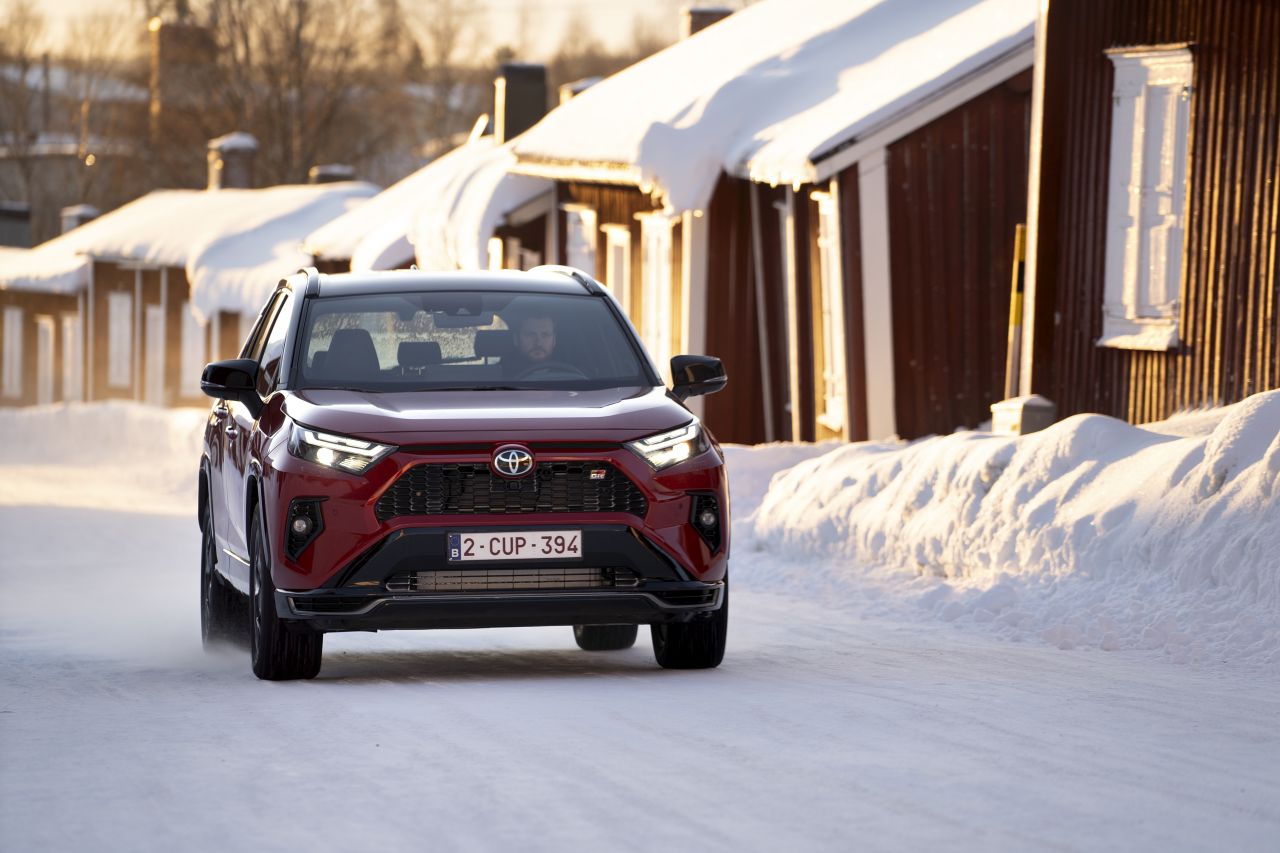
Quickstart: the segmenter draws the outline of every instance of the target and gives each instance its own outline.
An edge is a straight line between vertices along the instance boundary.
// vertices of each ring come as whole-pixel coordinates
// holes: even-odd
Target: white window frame
[[[34,323],[36,338],[36,368],[35,373],[36,405],[49,405],[54,402],[55,382],[56,342],[57,337],[55,317],[51,315],[34,315]]]
[[[583,271],[594,279],[597,275],[597,249],[598,221],[597,210],[586,205],[576,204],[565,204],[561,206],[565,214],[566,228],[566,265]]]
[[[4,310],[4,336],[2,393],[5,398],[21,398],[23,390],[23,308],[14,306],[6,306]]]
[[[83,333],[79,314],[64,313],[61,318],[62,350],[62,399],[66,401],[78,401],[83,399],[83,362],[82,347]]]
[[[131,387],[133,375],[133,332],[134,298],[132,293],[121,291],[114,291],[107,294],[108,331],[107,340],[107,387],[117,389],[127,389]]]
[[[159,406],[166,405],[165,370],[166,351],[165,314],[163,306],[154,304],[144,306],[143,321],[143,332],[145,359],[143,373],[145,382],[144,401],[150,405]]]
[[[847,394],[843,283],[836,183],[832,182],[830,191],[813,191],[810,196],[818,205],[818,234],[819,320],[822,337],[823,355],[822,373],[823,385],[818,402],[817,422],[832,432],[845,435],[847,416]]]
[[[1182,273],[1193,69],[1192,52],[1185,46],[1122,48],[1106,52],[1115,69],[1106,240],[1103,334],[1097,345],[1116,348],[1161,351],[1177,346]]]
[[[661,212],[636,216],[641,221],[641,284],[642,290],[641,335],[663,378],[670,382],[669,365],[673,350],[673,220]]]
[[[599,227],[606,235],[605,279],[604,284],[629,316],[631,307],[631,231],[629,226],[618,224],[604,224]]]
[[[208,360],[206,350],[207,329],[190,301],[182,302],[181,311],[182,322],[181,331],[180,372],[179,393],[187,397],[200,397],[200,382],[203,370]]]
[[[496,271],[504,269],[505,257],[505,244],[503,238],[499,237],[490,237],[487,242],[487,268],[491,271]]]

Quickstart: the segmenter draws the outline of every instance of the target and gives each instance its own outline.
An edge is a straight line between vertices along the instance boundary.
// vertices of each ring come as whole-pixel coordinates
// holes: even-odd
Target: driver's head
[[[548,316],[531,316],[525,318],[517,328],[516,339],[517,348],[529,361],[540,362],[550,359],[556,345],[555,322]]]

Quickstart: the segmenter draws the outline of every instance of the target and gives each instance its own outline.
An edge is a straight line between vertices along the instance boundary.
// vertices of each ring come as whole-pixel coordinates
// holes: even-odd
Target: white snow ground
[[[976,619],[945,621],[918,603],[920,584],[962,584],[962,579],[919,577],[916,564],[867,569],[853,553],[831,553],[769,535],[753,509],[765,496],[769,474],[831,447],[730,448],[737,530],[732,628],[726,664],[711,673],[658,670],[644,638],[627,653],[590,654],[577,650],[567,628],[335,636],[328,639],[324,669],[315,682],[274,684],[254,680],[241,654],[204,655],[199,647],[193,485],[200,412],[163,413],[123,404],[0,412],[0,850],[687,849],[1063,849],[1274,850],[1280,834],[1280,687],[1268,662],[1254,658],[1173,662],[1164,650],[1061,649],[1044,641],[1010,642]],[[1225,415],[1167,430],[1203,438]],[[916,454],[924,442],[884,453]]]

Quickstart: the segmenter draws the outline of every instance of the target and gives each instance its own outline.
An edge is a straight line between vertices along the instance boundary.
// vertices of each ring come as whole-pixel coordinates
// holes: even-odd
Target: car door
[[[225,400],[226,413],[224,417],[222,474],[225,524],[225,547],[236,558],[229,567],[233,578],[248,585],[248,566],[246,485],[254,431],[256,424],[255,419],[242,402]],[[278,325],[287,326],[288,315],[281,307],[287,303],[289,294],[286,290],[273,295],[240,356],[260,362],[270,332]]]

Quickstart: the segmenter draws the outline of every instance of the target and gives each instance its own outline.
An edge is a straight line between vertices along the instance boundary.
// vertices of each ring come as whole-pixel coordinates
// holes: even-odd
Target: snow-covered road
[[[239,654],[208,657],[199,650],[196,587],[198,537],[192,514],[0,505],[0,849],[6,851],[100,850],[805,849],[1275,849],[1280,835],[1280,687],[1234,669],[1191,669],[1138,653],[1066,652],[1044,645],[1009,643],[942,624],[868,617],[866,607],[831,596],[813,602],[737,585],[727,661],[715,672],[668,672],[654,666],[646,636],[629,652],[589,654],[576,649],[568,628],[331,636],[321,677],[308,683],[260,683]]]

